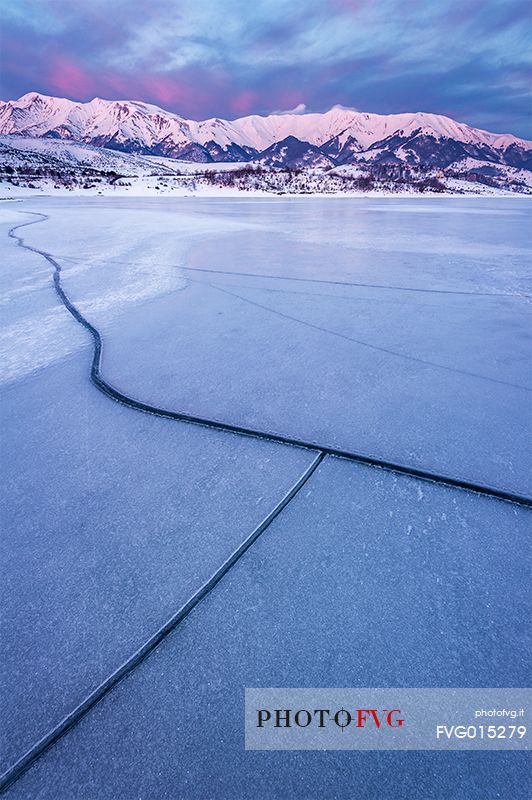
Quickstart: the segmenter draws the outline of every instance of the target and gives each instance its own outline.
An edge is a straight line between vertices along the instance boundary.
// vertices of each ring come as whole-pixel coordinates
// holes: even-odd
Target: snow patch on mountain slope
[[[0,135],[0,161],[2,166],[10,165],[17,168],[22,164],[34,164],[54,163],[67,167],[87,167],[100,171],[113,171],[125,176],[174,175],[194,173],[198,171],[235,169],[243,166],[243,163],[209,163],[201,164],[162,157],[128,153],[76,142],[46,138],[37,138]]]
[[[342,145],[351,136],[363,150],[393,135],[409,136],[416,131],[439,138],[449,138],[462,143],[484,145],[502,150],[513,145],[532,150],[532,144],[509,134],[495,134],[457,122],[446,116],[423,112],[385,115],[371,114],[336,106],[324,113],[252,115],[229,121],[219,118],[198,121],[188,120],[150,104],[134,101],[108,101],[96,98],[87,103],[77,103],[66,99],[50,97],[31,92],[17,100],[0,103],[0,133],[34,136],[50,136],[87,142],[138,145],[144,148],[162,148],[169,151],[189,144],[203,146],[212,141],[223,147],[236,145],[260,152],[290,136],[319,147],[337,136]]]

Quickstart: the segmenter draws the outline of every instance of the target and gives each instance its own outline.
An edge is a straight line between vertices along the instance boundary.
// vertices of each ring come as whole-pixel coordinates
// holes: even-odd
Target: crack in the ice
[[[204,600],[230,570],[295,497],[311,477],[326,456],[319,452],[301,476],[265,518],[213,574],[171,618],[153,634],[147,641],[67,715],[63,720],[36,743],[14,764],[0,776],[0,794],[22,776],[31,766],[89,713],[93,707],[144,661],[188,616],[200,602]]]
[[[525,391],[532,392],[532,388],[520,385],[461,369],[444,365],[367,342],[307,321],[265,305],[259,302],[243,296],[226,288],[210,282],[189,279],[198,284],[204,285],[253,305],[288,320],[298,323],[314,330],[334,336],[361,346],[428,366],[479,379]]]
[[[20,228],[48,219],[47,215],[25,211],[40,219],[11,227],[8,234],[21,247],[42,256],[52,265],[55,290],[68,311],[93,337],[94,349],[90,375],[92,382],[107,396],[131,408],[156,415],[193,423],[306,449],[316,454],[310,465],[288,492],[263,521],[216,571],[206,583],[157,631],[148,640],[53,729],[40,740],[0,777],[0,792],[4,791],[17,780],[48,750],[85,717],[88,712],[122,680],[136,668],[190,613],[212,590],[299,492],[328,454],[441,484],[489,495],[495,498],[532,506],[532,499],[509,492],[390,463],[364,455],[344,452],[335,449],[225,423],[165,410],[140,402],[121,393],[104,380],[100,375],[102,340],[99,331],[84,317],[70,300],[61,285],[61,267],[49,253],[25,244],[23,239],[14,232]]]
[[[17,241],[18,246],[40,255],[48,261],[53,268],[53,279],[55,289],[62,302],[71,314],[93,337],[94,349],[90,372],[90,379],[98,389],[115,401],[142,412],[260,439],[309,450],[384,469],[416,478],[486,495],[502,500],[532,506],[532,498],[507,490],[489,486],[458,477],[439,474],[432,471],[393,462],[363,453],[357,453],[332,446],[231,423],[162,408],[140,401],[121,392],[105,380],[101,375],[102,339],[98,330],[81,313],[68,297],[61,284],[61,266],[50,253],[25,244],[23,238],[15,234],[15,230],[50,218],[45,214],[33,212],[21,212],[32,214],[40,219],[13,226],[7,235]]]
[[[414,287],[335,280],[330,280],[297,276],[275,275],[216,269],[185,266],[181,264],[168,264],[166,266],[190,272],[196,272],[223,275],[257,278],[269,280],[278,280],[355,287],[419,293],[453,295],[475,297],[502,297],[523,299],[532,299],[532,295],[524,292],[490,292]],[[78,263],[87,259],[55,253],[49,253],[55,258]],[[108,261],[95,257],[98,262],[128,266],[135,265],[136,262],[113,259]]]

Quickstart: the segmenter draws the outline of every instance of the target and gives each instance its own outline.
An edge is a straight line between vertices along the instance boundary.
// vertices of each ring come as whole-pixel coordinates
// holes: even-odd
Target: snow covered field
[[[53,290],[51,264],[6,235],[15,224],[35,222],[17,232],[27,245],[52,255],[61,268],[63,289],[103,339],[102,377],[120,391],[144,403],[444,475],[527,496],[531,495],[530,245],[530,201],[525,198],[94,198],[57,196],[0,203],[2,400],[4,441],[2,480],[5,489],[3,683],[4,768],[8,768],[139,648],[224,562],[280,501],[314,460],[314,451],[145,414],[107,398],[89,382],[92,339],[71,317]],[[341,797],[362,779],[371,797],[398,797],[389,769],[412,798],[518,796],[526,778],[524,762],[517,753],[244,753],[242,695],[244,686],[524,686],[529,670],[527,507],[327,455],[300,492],[206,598],[153,653],[19,780],[6,794],[12,798],[249,797],[283,798],[286,785],[297,787],[296,797],[321,799],[332,782]]]
[[[507,196],[516,193],[530,194],[532,190],[532,171],[500,164],[494,166],[468,158],[443,171],[436,167],[417,167],[407,170],[392,166],[355,164],[297,167],[288,171],[256,162],[197,162],[123,152],[55,138],[30,138],[10,135],[0,137],[0,198],[11,199],[39,195],[133,197],[166,196],[178,197],[195,195],[216,197],[260,195],[303,195],[394,196],[424,194]]]

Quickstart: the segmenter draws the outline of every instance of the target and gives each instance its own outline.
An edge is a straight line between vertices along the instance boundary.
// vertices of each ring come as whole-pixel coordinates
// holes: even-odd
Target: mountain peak
[[[44,102],[54,100],[59,102],[60,98],[54,98],[41,94],[37,92],[33,91],[34,92],[29,92],[23,95],[17,100],[11,102],[19,106],[25,106],[30,104],[36,101]]]
[[[263,116],[257,114],[228,121],[218,117],[202,121],[187,120],[174,113],[141,101],[93,99],[85,104],[29,91],[18,100],[0,104],[0,133],[66,139],[124,151],[192,160],[241,161],[255,158],[274,145],[281,144],[287,161],[321,163],[355,163],[384,160],[416,164],[446,165],[459,159],[470,158],[522,167],[530,162],[532,144],[510,135],[495,134],[476,129],[445,116],[423,112],[384,115],[362,112],[337,104],[324,113],[307,112],[300,106],[287,113],[279,113]],[[269,156],[279,159],[279,148]]]

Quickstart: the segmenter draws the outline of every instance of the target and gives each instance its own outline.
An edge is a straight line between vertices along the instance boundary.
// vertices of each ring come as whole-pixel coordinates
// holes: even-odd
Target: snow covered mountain
[[[275,167],[286,167],[299,169],[307,167],[332,168],[336,163],[318,147],[291,135],[284,139],[271,145],[254,158],[255,162],[264,166]]]
[[[459,123],[447,117],[428,113],[409,113],[388,115],[368,114],[336,106],[325,113],[254,115],[230,121],[217,118],[201,121],[188,120],[150,104],[134,101],[108,101],[97,98],[87,103],[80,103],[31,92],[14,101],[0,102],[0,134],[68,140],[129,153],[160,156],[196,162],[238,162],[254,160],[270,166],[294,166],[323,167],[348,164],[410,164],[444,168],[469,158],[488,163],[532,170],[532,143],[508,134],[494,134]]]

